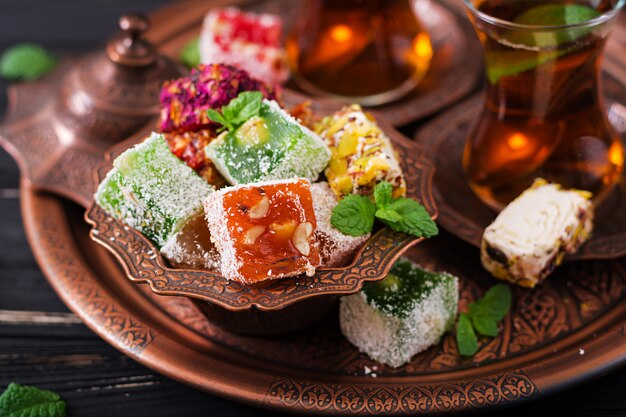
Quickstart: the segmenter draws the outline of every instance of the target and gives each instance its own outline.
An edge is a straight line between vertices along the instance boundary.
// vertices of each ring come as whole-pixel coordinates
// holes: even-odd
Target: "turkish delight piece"
[[[271,85],[284,83],[289,76],[285,50],[281,47],[282,25],[282,20],[277,16],[269,14],[259,14],[243,11],[237,8],[229,8],[214,8],[205,17],[199,43],[201,62],[205,64],[222,63],[233,65],[247,71],[250,75]]]
[[[205,202],[205,213],[211,237],[221,255],[221,273],[228,279],[250,283],[302,274],[313,275],[320,262],[319,255],[314,236],[317,225],[313,207],[309,181],[305,179],[292,179],[284,181],[277,181],[235,186],[220,190],[208,196]]]
[[[191,71],[188,76],[165,82],[160,94],[160,128],[162,132],[184,132],[216,127],[218,126],[207,117],[207,109],[219,109],[227,104],[241,92],[246,91],[260,91],[267,99],[277,99],[274,89],[257,80],[250,77],[247,72],[229,65],[215,64],[212,65],[200,65]]]
[[[365,284],[362,291],[354,295],[343,297],[340,302],[340,327],[345,337],[360,350],[375,360],[393,367],[398,367],[409,362],[414,355],[439,342],[444,333],[452,329],[457,315],[458,293],[458,279],[447,273],[436,273],[425,271],[407,259],[402,259],[395,264],[386,278],[381,281]]]
[[[313,200],[313,205],[317,222],[317,228],[315,235],[318,245],[322,266],[331,267],[345,266],[352,261],[356,252],[370,237],[369,233],[363,236],[355,237],[344,234],[331,225],[331,221],[332,211],[338,202],[337,198],[326,182],[311,184],[311,192]]]
[[[503,209],[493,223],[486,228],[482,238],[481,249],[481,260],[483,265],[493,276],[524,287],[532,288],[546,278],[563,260],[566,254],[574,254],[591,234],[593,227],[593,207],[590,200],[591,194],[585,191],[571,190],[563,190],[559,184],[550,184],[540,179]]]
[[[205,150],[207,155],[230,184],[243,184],[261,181],[287,179],[297,177],[314,181],[327,165],[330,158],[330,151],[321,139],[313,132],[300,124],[274,101],[263,100],[259,115],[251,118],[234,132],[225,132],[207,146]]]
[[[326,177],[332,189],[340,198],[350,193],[367,195],[371,195],[377,183],[383,181],[389,182],[393,187],[393,196],[397,198],[406,195],[406,185],[402,170],[390,141],[371,116],[363,112],[358,104],[344,107],[332,115],[326,117],[316,126],[315,130],[325,141],[332,153],[329,165],[325,172]]]
[[[178,268],[195,269],[206,269],[216,271],[220,271],[220,255],[210,238],[210,233],[202,211],[184,225],[181,230],[168,239],[164,246],[160,250],[162,255],[169,261],[171,265]]]
[[[218,136],[213,131],[208,129],[204,129],[199,131],[191,131],[179,133],[177,132],[163,134],[170,148],[171,152],[183,161],[209,183],[217,188],[221,188],[227,185],[226,181],[215,167],[211,161],[206,155],[204,150],[206,146]]]
[[[201,213],[204,200],[214,189],[182,161],[172,154],[162,134],[154,133],[143,142],[126,151],[114,160],[112,169],[101,183],[94,197],[96,202],[111,215],[139,231],[160,247],[162,246],[190,220]]]

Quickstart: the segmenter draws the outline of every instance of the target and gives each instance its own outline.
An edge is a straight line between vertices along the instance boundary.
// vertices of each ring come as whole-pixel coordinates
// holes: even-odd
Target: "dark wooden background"
[[[258,416],[275,414],[231,402],[194,390],[143,367],[111,347],[88,329],[66,308],[46,282],[31,253],[21,223],[18,186],[19,172],[14,162],[4,151],[0,151],[0,392],[11,382],[34,385],[59,392],[67,402],[70,417],[89,416],[192,416],[199,415],[222,416]],[[117,17],[127,11],[150,11],[168,2],[162,0],[0,0],[0,51],[17,42],[38,42],[59,55],[74,55],[99,47],[115,30]],[[508,417],[546,415],[576,417],[626,417],[626,368],[547,398],[507,410]],[[0,81],[0,115],[6,107],[5,82]],[[489,416],[501,415],[505,412],[492,412],[481,415]]]

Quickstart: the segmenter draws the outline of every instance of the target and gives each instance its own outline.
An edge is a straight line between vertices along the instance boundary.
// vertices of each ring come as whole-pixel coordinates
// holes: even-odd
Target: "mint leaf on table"
[[[496,337],[498,333],[498,327],[499,323],[509,312],[511,305],[511,292],[509,286],[505,284],[497,284],[489,289],[481,299],[477,300],[469,305],[467,314],[464,313],[460,315],[457,330],[457,345],[460,353],[464,356],[472,356],[477,350],[477,345],[474,353],[467,353],[471,351],[467,346],[473,346],[473,340],[466,340],[467,338],[476,340],[476,333],[486,337]],[[471,335],[467,327],[467,326],[471,327]],[[463,317],[463,324],[460,323]]]
[[[463,356],[473,356],[478,350],[478,341],[470,320],[466,314],[461,313],[457,324],[456,337],[457,345],[459,353]]]
[[[395,200],[385,208],[390,211],[392,210],[399,215],[400,219],[395,221],[388,218],[380,218],[382,222],[389,226],[392,230],[407,233],[417,237],[423,237],[428,238],[438,234],[438,229],[435,222],[431,218],[425,207],[420,204],[416,201],[408,198],[400,198]]]
[[[180,61],[188,68],[192,68],[197,66],[200,62],[199,42],[199,38],[197,37],[187,43],[183,48],[180,54]]]
[[[486,56],[487,77],[490,83],[495,84],[503,77],[513,76],[537,67],[570,52],[566,49],[557,49],[561,45],[572,42],[589,33],[593,29],[581,27],[582,28],[556,29],[513,29],[503,34],[503,38],[512,45],[509,50],[487,51]],[[513,23],[530,26],[564,26],[584,23],[600,15],[595,9],[586,6],[575,4],[546,4],[530,8],[515,18]]]
[[[21,79],[29,81],[36,79],[54,69],[57,63],[57,59],[39,45],[35,44],[18,44],[5,50],[0,58],[0,76],[8,80],[17,80]]]
[[[253,92],[242,92],[227,105],[222,107],[221,114],[213,109],[207,109],[207,115],[211,120],[221,124],[227,129],[232,132],[251,118],[258,115],[260,113],[263,96],[261,92],[255,91]]]
[[[376,211],[376,206],[369,197],[351,194],[342,199],[333,210],[331,221],[331,225],[346,235],[355,236],[362,236],[372,231],[374,223],[374,215]]]
[[[5,417],[66,417],[66,408],[65,403],[58,394],[51,391],[44,390],[31,386],[24,386],[12,382],[0,397],[0,416]]]

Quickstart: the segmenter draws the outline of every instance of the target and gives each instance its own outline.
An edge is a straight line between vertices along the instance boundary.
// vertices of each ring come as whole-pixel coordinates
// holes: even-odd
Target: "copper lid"
[[[146,17],[138,14],[128,14],[119,18],[119,25],[122,30],[107,43],[105,50],[90,54],[78,61],[63,80],[58,99],[58,111],[62,121],[81,139],[92,143],[97,146],[109,145],[127,137],[147,122],[158,113],[159,93],[162,85],[165,80],[179,76],[181,72],[179,67],[173,62],[157,53],[153,45],[144,38],[144,34],[149,28],[149,22]]]

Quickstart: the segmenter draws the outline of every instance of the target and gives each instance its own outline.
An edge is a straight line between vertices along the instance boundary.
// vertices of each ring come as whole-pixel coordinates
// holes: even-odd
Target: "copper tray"
[[[387,104],[370,108],[378,113],[395,126],[401,126],[426,117],[464,98],[473,90],[480,78],[482,67],[481,47],[467,18],[461,0],[420,0],[419,4],[424,5],[420,11],[422,20],[430,32],[433,44],[434,53],[429,72],[416,89],[403,98]],[[296,12],[296,8],[300,0],[186,0],[164,7],[152,15],[152,29],[147,37],[159,46],[161,52],[173,59],[177,60],[184,45],[199,34],[204,16],[211,7],[233,5],[255,11],[265,11],[283,16],[287,34]],[[326,104],[324,113],[331,113],[338,103],[330,99],[317,101]],[[287,85],[288,89],[298,89],[293,82]]]
[[[129,281],[112,256],[88,237],[88,226],[82,219],[83,208],[22,186],[22,214],[31,246],[45,275],[61,298],[84,322],[109,343],[151,369],[192,386],[230,399],[274,410],[352,415],[414,413],[431,414],[501,406],[532,399],[601,374],[626,362],[626,260],[575,262],[566,265],[542,287],[533,291],[514,288],[514,307],[497,339],[483,343],[477,355],[471,360],[460,360],[451,334],[437,346],[415,357],[411,363],[397,370],[380,366],[357,351],[341,336],[335,316],[319,326],[298,333],[270,338],[250,338],[226,332],[208,322],[187,298],[154,295],[150,290]],[[462,306],[494,283],[479,266],[478,250],[444,234],[412,249],[409,255],[429,267],[449,270],[462,278]],[[366,366],[374,370],[375,375],[365,373]]]

